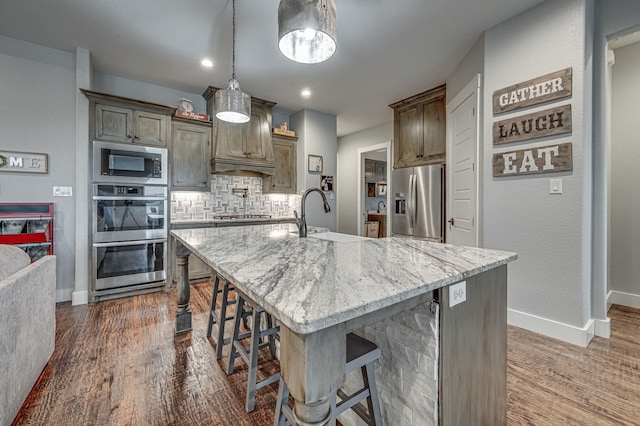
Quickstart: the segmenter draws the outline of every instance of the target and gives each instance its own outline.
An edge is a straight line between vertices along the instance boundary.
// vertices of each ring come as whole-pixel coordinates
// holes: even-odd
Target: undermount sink
[[[354,242],[368,239],[365,237],[348,234],[332,232],[322,232],[320,233],[312,233],[314,234],[309,233],[308,236],[310,238],[315,238],[320,239],[337,242]]]

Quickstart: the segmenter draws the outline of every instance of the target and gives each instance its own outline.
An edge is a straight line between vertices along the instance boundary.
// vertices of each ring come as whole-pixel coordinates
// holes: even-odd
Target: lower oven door
[[[96,291],[147,283],[166,280],[167,239],[162,239],[152,240],[103,243],[94,243],[92,252],[94,288]]]

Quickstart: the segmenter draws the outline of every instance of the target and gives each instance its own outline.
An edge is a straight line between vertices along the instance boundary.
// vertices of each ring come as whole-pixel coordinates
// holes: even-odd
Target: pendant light
[[[251,116],[251,99],[249,95],[241,91],[235,76],[235,35],[236,31],[235,8],[235,0],[232,0],[232,26],[233,30],[232,47],[232,77],[229,81],[228,88],[219,90],[215,94],[215,105],[216,117],[223,121],[234,123],[245,123],[249,121]]]
[[[279,41],[279,48],[283,55],[296,62],[311,64],[320,63],[330,58],[336,50],[336,9],[334,0],[281,0],[278,9]]]

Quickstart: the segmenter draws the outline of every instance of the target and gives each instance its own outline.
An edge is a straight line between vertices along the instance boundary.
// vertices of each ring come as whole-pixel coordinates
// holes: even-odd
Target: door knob
[[[448,223],[452,226],[454,226],[454,218],[452,218],[448,220]]]

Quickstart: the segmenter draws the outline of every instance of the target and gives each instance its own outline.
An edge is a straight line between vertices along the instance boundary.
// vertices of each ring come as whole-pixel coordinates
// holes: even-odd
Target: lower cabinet
[[[171,174],[171,190],[200,191],[209,191],[209,158],[211,135],[211,123],[186,122],[175,118],[172,127]]]
[[[272,142],[275,164],[275,172],[273,176],[263,179],[263,193],[286,193],[295,194],[297,190],[297,170],[296,166],[297,160],[296,137],[290,137],[282,135],[272,134]]]

